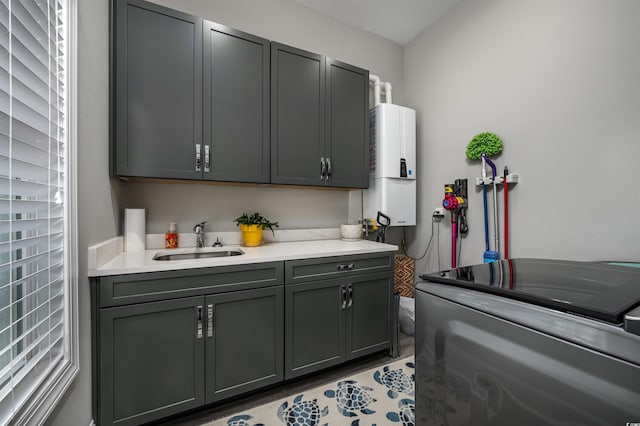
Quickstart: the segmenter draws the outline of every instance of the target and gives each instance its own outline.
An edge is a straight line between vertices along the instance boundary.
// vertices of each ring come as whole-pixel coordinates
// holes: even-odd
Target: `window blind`
[[[0,0],[0,424],[9,423],[64,360],[68,336],[65,321],[67,317],[65,258],[65,219],[66,79],[65,0]]]

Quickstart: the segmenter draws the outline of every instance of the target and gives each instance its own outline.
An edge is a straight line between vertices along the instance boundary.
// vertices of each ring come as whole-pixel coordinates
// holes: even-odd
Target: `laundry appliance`
[[[623,264],[532,259],[511,259],[421,275],[416,291],[416,424],[423,425],[633,425],[640,424],[640,269]]]

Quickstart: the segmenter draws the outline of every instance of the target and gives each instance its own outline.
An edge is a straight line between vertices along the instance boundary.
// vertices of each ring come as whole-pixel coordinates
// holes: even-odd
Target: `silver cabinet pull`
[[[325,158],[323,157],[322,156],[320,160],[321,164],[321,170],[320,179],[322,180],[325,178],[326,166]]]
[[[210,304],[207,307],[207,322],[208,320],[207,327],[207,337],[209,338],[213,336],[213,321],[214,323],[213,316],[213,306],[214,305]]]
[[[353,291],[352,286],[353,285],[349,284],[348,289],[348,296],[349,298],[347,308],[351,308],[353,303]]]
[[[202,311],[203,307],[201,306],[197,306],[196,308],[197,328],[197,339],[202,339],[203,335],[202,318]]]
[[[347,301],[347,295],[345,285],[343,285],[341,286],[342,292],[342,309],[343,311],[346,307]]]
[[[205,150],[204,155],[204,172],[206,173],[210,172],[210,146],[208,145],[204,145]]]
[[[327,171],[325,179],[327,180],[331,177],[332,171],[332,167],[330,158],[327,157],[326,161],[327,163]]]
[[[201,171],[201,146],[200,144],[196,144],[195,147],[195,171],[197,172]]]

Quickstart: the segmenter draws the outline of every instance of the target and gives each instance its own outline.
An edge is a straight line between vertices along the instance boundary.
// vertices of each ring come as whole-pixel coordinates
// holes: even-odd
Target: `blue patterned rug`
[[[339,381],[320,386],[300,394],[295,394],[283,399],[254,408],[208,424],[212,426],[270,426],[274,425],[299,426],[340,426],[344,425],[357,426],[371,426],[394,425],[415,426],[414,400],[415,368],[414,357],[412,356],[388,364],[365,371]]]

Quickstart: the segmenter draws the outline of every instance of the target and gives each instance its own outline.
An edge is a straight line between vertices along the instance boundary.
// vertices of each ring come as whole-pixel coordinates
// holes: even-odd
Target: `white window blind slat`
[[[9,200],[9,190],[10,186],[25,199],[45,200],[49,197],[53,197],[58,186],[47,182],[10,181],[7,177],[0,177],[0,200]],[[0,235],[4,232],[8,232],[9,223],[5,222],[0,219]],[[0,155],[0,164],[2,159]],[[21,226],[28,226],[24,224]]]
[[[53,97],[61,95],[49,90],[49,81],[36,74],[19,60],[13,56],[11,63],[11,66],[13,71],[12,76],[14,80],[17,80],[32,90],[37,93],[42,93],[46,96],[48,91],[48,95]],[[2,78],[6,79],[9,72],[9,54],[3,42],[0,42],[0,69],[3,74]],[[58,84],[63,85],[63,81],[58,76]],[[2,90],[8,91],[4,86]],[[0,25],[0,32],[2,29]]]
[[[52,220],[42,219],[28,219],[11,221],[7,220],[0,220],[0,241],[4,241],[2,235],[4,235],[6,239],[10,233],[25,232],[28,230],[32,232],[46,232],[50,224],[55,232],[61,232],[63,229],[63,218],[61,217],[56,220],[55,218],[49,218]]]
[[[3,135],[10,136],[10,139],[14,139],[26,144],[38,147],[42,149],[51,151],[50,142],[51,144],[51,138],[56,135],[49,136],[48,132],[42,132],[15,118],[10,119],[8,114],[6,114],[0,111],[0,131]],[[57,148],[60,148],[64,146],[64,141],[56,141],[59,145],[54,152],[57,152]]]
[[[10,272],[20,267],[25,268],[30,271],[44,269],[50,266],[53,267],[58,266],[59,260],[49,265],[48,253],[39,253],[41,254],[32,255],[18,260],[11,258],[9,262],[2,265],[0,265],[0,274]],[[62,256],[62,252],[59,248],[57,251],[52,251],[50,252],[52,256],[56,256],[56,260]]]

